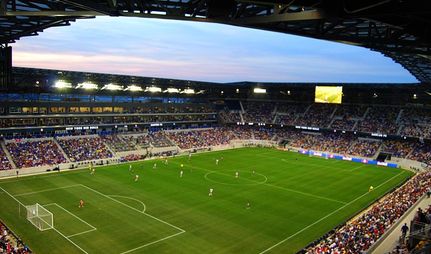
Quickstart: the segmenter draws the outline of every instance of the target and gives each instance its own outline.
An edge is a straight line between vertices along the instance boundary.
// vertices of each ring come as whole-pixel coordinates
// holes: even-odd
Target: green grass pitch
[[[132,163],[134,172],[129,172],[129,164],[114,165],[97,168],[96,173],[91,176],[89,169],[11,179],[0,180],[0,218],[37,253],[264,253],[294,253],[336,226],[342,223],[411,176],[409,171],[342,161],[310,157],[294,153],[265,148],[245,148],[239,149],[196,154],[189,160],[188,156],[169,159],[168,166],[161,160]],[[26,205],[39,203],[54,214],[54,229],[40,231],[27,221],[25,212],[16,200]],[[85,208],[78,208],[79,199],[85,200]],[[180,178],[180,164],[184,164],[184,176]],[[209,188],[214,188],[213,196],[209,197]],[[374,186],[373,192],[367,192],[370,185]],[[139,180],[134,182],[135,174],[139,174]],[[218,166],[215,162],[216,158],[221,159]],[[157,161],[157,168],[153,169],[153,163]],[[234,177],[238,170],[239,178]]]

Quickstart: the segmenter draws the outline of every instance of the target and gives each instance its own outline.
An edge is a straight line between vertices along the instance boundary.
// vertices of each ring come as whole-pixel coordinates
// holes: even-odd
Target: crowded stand
[[[337,130],[346,130],[351,131],[354,127],[356,123],[356,120],[348,119],[334,119],[330,127]]]
[[[113,157],[113,155],[104,143],[101,137],[83,137],[77,138],[73,138],[68,138],[58,139],[58,142],[71,161],[72,162],[92,160],[109,158]]]
[[[431,146],[429,143],[417,142],[416,145],[413,150],[409,155],[407,158],[413,160],[418,161],[431,165]]]
[[[0,254],[27,254],[32,253],[30,249],[25,245],[1,222],[0,223]]]
[[[228,130],[223,128],[215,128],[217,129],[196,130],[186,131],[166,132],[169,138],[173,141],[182,149],[200,148],[205,147],[209,147],[219,145],[225,145],[229,144],[229,141],[233,139],[234,135]]]
[[[375,106],[374,107],[370,107],[368,112],[363,120],[358,122],[356,130],[363,132],[374,133],[397,134],[399,127],[396,122],[398,116],[401,109],[397,107]]]
[[[7,170],[12,169],[12,166],[5,152],[1,147],[0,150],[0,170]]]
[[[378,140],[362,139],[358,139],[355,143],[351,145],[347,152],[347,154],[352,155],[371,158],[372,157],[374,157],[377,151],[381,145],[381,142]]]
[[[414,137],[431,138],[431,126],[428,124],[415,124],[409,123],[403,125],[400,135]]]
[[[307,126],[316,127],[320,127],[327,128],[330,123],[332,115],[335,109],[336,108],[332,105],[326,104],[312,104],[304,114],[299,116],[296,121],[294,125]]]
[[[343,118],[344,119],[349,119],[353,118],[354,119],[363,118],[365,113],[367,109],[367,106],[363,105],[337,105],[336,107],[336,111],[334,116],[338,116]]]
[[[409,180],[402,186],[386,196],[373,205],[371,209],[367,211],[356,219],[337,229],[332,232],[324,239],[315,243],[310,247],[302,251],[302,253],[311,254],[342,253],[365,253],[406,211],[423,195],[424,195],[431,186],[431,171],[426,171],[418,174]]]
[[[351,136],[347,135],[325,134],[316,134],[302,133],[291,137],[291,141],[288,145],[295,147],[308,150],[324,151],[341,154],[346,154],[353,140]]]
[[[121,135],[122,138],[126,143],[131,144],[136,147],[136,146],[140,149],[144,149],[150,147],[150,143],[151,141],[149,135],[146,133],[142,134],[138,134],[132,135],[125,134]]]
[[[219,112],[219,119],[224,123],[233,123],[242,122],[241,117],[239,112],[233,112],[226,110],[224,110]]]
[[[176,145],[166,136],[166,135],[164,131],[154,131],[156,132],[151,132],[148,134],[150,142],[154,147],[168,147]]]
[[[266,102],[243,102],[244,109],[245,111],[243,115],[244,122],[271,123],[273,122],[274,114],[274,109],[275,105],[274,103]]]
[[[383,142],[382,147],[382,151],[385,152],[389,153],[396,157],[401,158],[407,158],[408,155],[412,152],[415,147],[415,143],[411,142],[403,141],[393,141],[387,140]]]
[[[304,112],[308,105],[306,104],[294,104],[278,103],[277,106],[277,113],[275,117],[275,122],[276,124],[289,125],[294,125],[294,123],[297,117]]]
[[[63,163],[67,161],[63,155],[55,141],[51,139],[45,139],[41,140],[28,141],[24,140],[13,140],[9,142],[6,142],[6,146],[15,164],[19,168],[24,168],[41,166],[50,165],[57,165]]]
[[[130,142],[130,140],[126,139],[124,139],[124,136],[114,134],[112,135],[102,135],[101,137],[103,141],[106,144],[115,152],[119,152],[132,151],[137,149],[134,142]]]

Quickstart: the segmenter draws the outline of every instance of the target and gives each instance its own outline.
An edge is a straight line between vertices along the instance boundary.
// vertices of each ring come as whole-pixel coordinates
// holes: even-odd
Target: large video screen
[[[342,102],[342,91],[343,87],[341,86],[316,86],[315,89],[315,102],[318,103],[330,103],[341,104]]]

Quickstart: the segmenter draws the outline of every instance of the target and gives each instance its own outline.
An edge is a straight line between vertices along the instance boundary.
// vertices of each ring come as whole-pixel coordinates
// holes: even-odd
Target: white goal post
[[[27,214],[27,220],[31,222],[35,227],[42,231],[46,230],[51,229],[54,227],[53,215],[52,213],[42,206],[40,204],[36,203],[37,204],[26,206]]]

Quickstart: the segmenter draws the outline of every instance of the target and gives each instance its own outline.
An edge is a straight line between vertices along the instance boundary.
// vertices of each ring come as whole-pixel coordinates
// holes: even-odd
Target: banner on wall
[[[344,156],[333,154],[327,153],[317,152],[310,150],[299,149],[298,151],[299,153],[308,155],[332,159],[350,161],[360,163],[374,165],[396,168],[398,167],[398,164],[394,163],[381,162],[379,161],[352,157]]]

